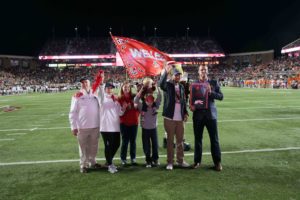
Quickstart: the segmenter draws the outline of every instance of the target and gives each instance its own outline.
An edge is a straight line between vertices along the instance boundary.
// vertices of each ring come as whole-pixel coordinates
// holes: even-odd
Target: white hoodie
[[[69,119],[71,127],[72,130],[77,129],[97,128],[100,125],[99,120],[99,104],[98,97],[90,93],[89,94],[84,90],[80,90],[80,93],[75,94],[72,98],[70,111],[69,114]]]

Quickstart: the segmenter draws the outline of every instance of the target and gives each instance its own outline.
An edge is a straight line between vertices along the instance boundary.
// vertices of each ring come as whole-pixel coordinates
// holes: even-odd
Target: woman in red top
[[[139,113],[138,109],[134,107],[134,102],[133,100],[135,96],[136,95],[132,94],[131,88],[130,84],[127,81],[122,84],[120,94],[119,100],[118,100],[121,106],[126,107],[126,109],[124,115],[120,117],[120,128],[122,137],[122,141],[120,157],[121,157],[122,165],[126,165],[127,163],[126,156],[127,158],[127,152],[129,141],[130,143],[130,152],[131,164],[133,165],[137,165],[136,160],[136,140],[138,128],[138,121]]]

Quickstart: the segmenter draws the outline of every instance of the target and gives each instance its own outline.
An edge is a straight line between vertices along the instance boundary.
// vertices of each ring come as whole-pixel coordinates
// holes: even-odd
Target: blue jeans
[[[153,161],[157,161],[159,157],[158,154],[158,143],[157,134],[157,130],[156,128],[152,129],[146,129],[142,128],[142,136],[143,150],[146,158],[146,162],[149,163],[150,163]],[[152,149],[152,158],[151,155],[151,150]],[[152,144],[152,148],[151,148],[151,144]]]
[[[121,152],[120,154],[121,160],[126,161],[128,145],[130,141],[130,156],[131,160],[135,159],[136,157],[136,141],[138,126],[136,125],[131,126],[127,126],[123,124],[120,124],[120,127],[122,138]]]

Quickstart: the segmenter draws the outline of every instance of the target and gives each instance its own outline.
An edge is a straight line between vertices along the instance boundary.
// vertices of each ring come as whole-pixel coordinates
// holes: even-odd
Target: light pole
[[[154,27],[154,36],[156,39],[156,35],[157,27]]]
[[[75,30],[75,35],[77,39],[78,37],[78,27],[77,26],[73,29]]]
[[[186,29],[186,38],[188,39],[189,36],[189,32],[190,28],[188,26]]]
[[[112,27],[109,27],[109,33],[113,32],[112,31]]]

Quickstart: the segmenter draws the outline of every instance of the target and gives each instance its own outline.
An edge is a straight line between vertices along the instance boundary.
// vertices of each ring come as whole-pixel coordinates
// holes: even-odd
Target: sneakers
[[[118,172],[117,167],[113,164],[112,164],[108,166],[108,172],[112,173],[113,174],[117,172]]]
[[[127,161],[125,160],[121,160],[121,162],[122,166],[126,166],[127,165]]]
[[[221,163],[219,163],[215,165],[214,168],[216,171],[222,171],[223,168],[222,167]]]
[[[132,159],[131,162],[131,163],[133,166],[137,166],[138,164],[136,161],[136,159]]]
[[[94,169],[99,169],[103,167],[99,164],[97,163],[93,165],[89,168]]]
[[[172,164],[168,164],[166,167],[167,170],[173,170],[173,165]]]
[[[88,173],[88,168],[86,167],[82,167],[84,168],[80,168],[80,172],[83,173]]]
[[[146,164],[146,168],[151,168],[152,167],[151,162],[147,162]]]
[[[194,163],[192,167],[194,168],[192,169],[196,169],[200,167],[200,163]]]
[[[160,165],[160,164],[158,160],[156,160],[152,162],[152,166],[155,167],[161,166]]]
[[[177,161],[177,165],[180,167],[186,168],[190,167],[190,164],[186,163],[188,162],[183,161],[182,163],[178,163]]]

